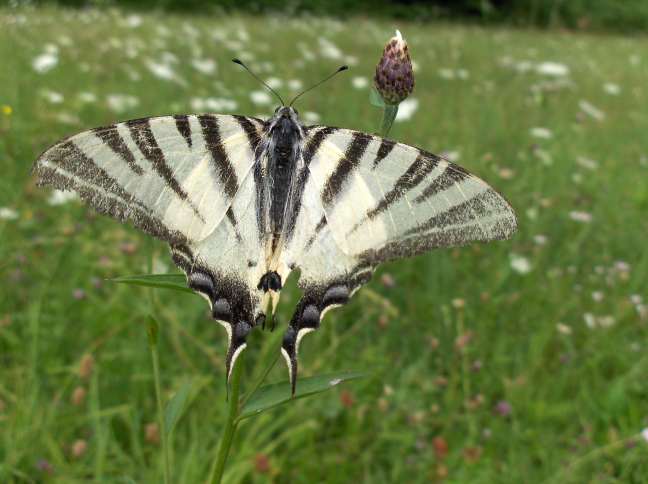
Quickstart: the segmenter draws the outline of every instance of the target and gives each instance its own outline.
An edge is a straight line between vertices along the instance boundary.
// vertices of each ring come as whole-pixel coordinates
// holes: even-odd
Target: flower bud
[[[374,83],[377,90],[386,104],[396,105],[404,100],[412,93],[414,86],[414,79],[411,59],[409,53],[407,44],[397,29],[396,34],[385,46],[382,57],[376,68]]]

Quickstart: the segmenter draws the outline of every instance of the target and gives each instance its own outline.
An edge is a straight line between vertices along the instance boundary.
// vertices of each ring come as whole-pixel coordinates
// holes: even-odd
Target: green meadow
[[[165,402],[183,387],[191,390],[170,440],[172,483],[204,483],[215,455],[227,408],[224,378],[225,331],[209,317],[206,302],[192,294],[115,284],[111,278],[135,274],[176,272],[167,247],[86,208],[75,197],[36,188],[29,169],[40,152],[64,136],[119,120],[176,113],[215,112],[270,116],[277,104],[258,83],[229,59],[239,57],[287,98],[324,77],[344,63],[351,69],[301,99],[297,107],[306,121],[376,132],[382,112],[369,103],[369,90],[382,47],[397,27],[405,35],[415,64],[416,87],[389,136],[446,156],[488,181],[510,201],[519,218],[519,231],[512,240],[439,251],[381,266],[371,282],[345,306],[328,313],[319,331],[304,339],[300,353],[300,377],[350,370],[367,375],[321,394],[282,405],[241,423],[224,476],[227,483],[428,483],[648,483],[648,44],[644,37],[350,19],[180,15],[103,9],[2,8],[0,16],[0,483],[162,483],[163,463],[147,325],[150,313],[158,320],[162,395]],[[267,381],[286,381],[287,371],[277,349],[299,294],[294,279],[282,293],[276,332],[253,330],[245,353],[242,390],[249,389],[273,353],[279,358]]]

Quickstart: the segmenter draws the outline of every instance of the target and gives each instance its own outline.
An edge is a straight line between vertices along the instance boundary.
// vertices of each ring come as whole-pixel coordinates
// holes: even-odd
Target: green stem
[[[157,334],[154,341],[151,341],[150,346],[153,366],[156,396],[158,411],[158,418],[163,451],[164,461],[164,483],[169,484],[170,480],[170,463],[168,445],[168,441],[165,426],[165,422],[162,402],[159,367],[159,359],[157,341]]]
[[[238,417],[241,408],[239,400],[240,380],[242,369],[242,354],[237,359],[232,371],[231,384],[231,391],[229,397],[229,406],[227,419],[223,433],[219,445],[216,461],[212,470],[210,479],[207,481],[212,484],[217,484],[221,483],[222,478],[225,466],[238,423]]]
[[[383,112],[383,117],[380,130],[380,135],[386,138],[390,130],[396,117],[398,110],[398,105],[385,104]]]

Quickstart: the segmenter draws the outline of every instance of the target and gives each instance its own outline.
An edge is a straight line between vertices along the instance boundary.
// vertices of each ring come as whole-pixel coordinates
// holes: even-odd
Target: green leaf
[[[365,375],[359,372],[341,372],[300,379],[298,379],[295,397],[291,399],[291,387],[289,381],[264,386],[258,389],[247,401],[241,411],[239,419],[243,419],[257,415],[264,411],[292,401],[326,391],[334,387],[343,382],[355,379],[363,378]]]
[[[147,332],[149,344],[152,348],[153,347],[157,346],[159,329],[159,325],[156,319],[151,315],[149,315],[148,318]]]
[[[165,426],[165,431],[168,436],[171,433],[184,411],[189,394],[192,387],[191,382],[185,382],[167,404],[164,412]]]
[[[146,274],[144,275],[133,275],[114,278],[109,280],[113,282],[141,286],[168,289],[195,294],[186,284],[186,277],[182,274]]]
[[[384,101],[374,86],[370,90],[369,96],[369,100],[372,105],[377,107],[384,108],[386,105]]]

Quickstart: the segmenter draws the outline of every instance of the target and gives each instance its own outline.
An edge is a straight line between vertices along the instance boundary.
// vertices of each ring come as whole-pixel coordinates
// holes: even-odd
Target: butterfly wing
[[[476,241],[485,241],[509,238],[516,231],[516,217],[510,205],[494,190],[483,181],[457,165],[420,149],[356,131],[324,127],[311,127],[304,143],[303,156],[308,175],[304,184],[301,207],[293,237],[289,241],[284,252],[285,262],[301,269],[300,286],[304,293],[298,305],[284,339],[283,352],[289,366],[294,389],[297,366],[297,353],[301,337],[317,328],[326,310],[333,306],[344,304],[359,287],[368,281],[375,266],[384,261],[416,255],[435,248],[457,246]]]
[[[249,266],[257,264],[256,270],[262,271],[263,262],[258,260],[261,250],[256,228],[255,196],[253,170],[258,144],[263,135],[263,122],[254,118],[206,114],[169,116],[139,119],[83,132],[61,141],[44,152],[33,165],[39,184],[76,192],[96,210],[124,222],[128,220],[140,229],[170,244],[175,262],[187,275],[188,285],[211,302],[213,316],[226,327],[229,337],[227,372],[229,376],[232,362],[245,346],[245,336],[261,312],[259,306],[260,294],[253,280],[245,276],[252,272]]]

